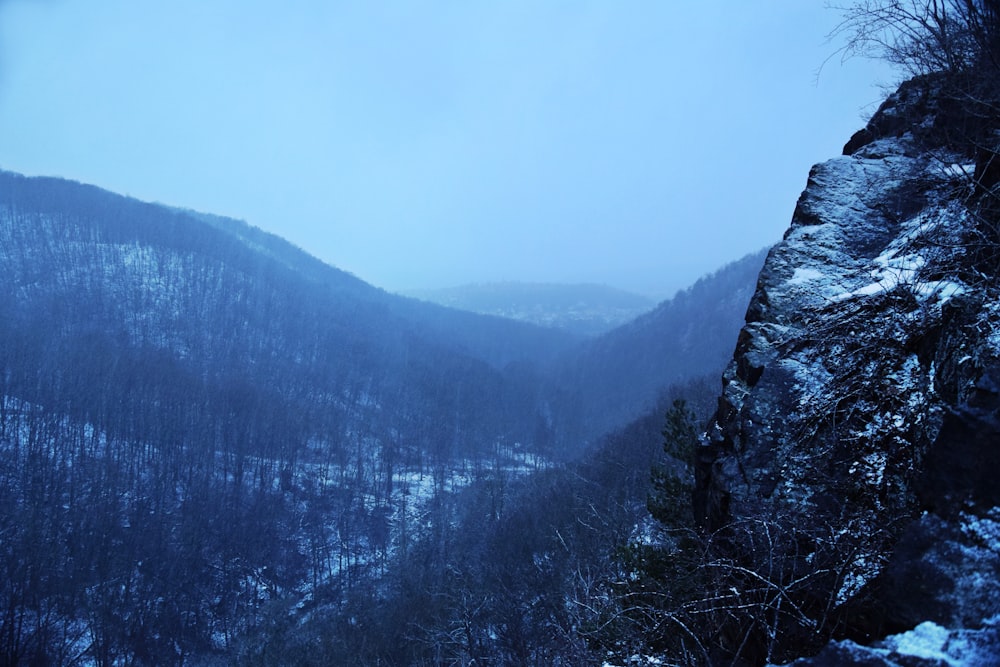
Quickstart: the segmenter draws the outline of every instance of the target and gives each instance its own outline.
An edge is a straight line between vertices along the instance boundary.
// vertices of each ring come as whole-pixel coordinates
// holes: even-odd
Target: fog
[[[886,72],[863,60],[841,63],[827,37],[840,18],[820,2],[721,0],[713,3],[520,1],[500,3],[435,2],[337,3],[303,0],[288,3],[179,0],[175,2],[9,0],[0,6],[0,168],[29,174],[64,176],[144,199],[236,217],[283,236],[322,259],[390,291],[492,281],[597,282],[664,297],[718,266],[779,240],[812,164],[833,157],[883,96]]]

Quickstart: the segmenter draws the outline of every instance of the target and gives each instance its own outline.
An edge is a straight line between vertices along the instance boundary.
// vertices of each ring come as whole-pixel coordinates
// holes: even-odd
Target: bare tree
[[[863,133],[870,138],[909,131],[929,150],[943,150],[950,161],[960,154],[975,164],[971,187],[965,201],[971,215],[979,222],[977,232],[986,250],[986,268],[1000,266],[1000,91],[1000,0],[857,0],[847,5],[832,3],[828,6],[842,12],[843,19],[830,37],[843,43],[838,52],[845,58],[859,56],[883,59],[911,78],[887,104],[897,104],[893,114],[876,114]],[[900,116],[899,109],[905,109],[911,117]]]
[[[831,36],[846,39],[840,51],[844,58],[859,56],[878,58],[898,67],[910,76],[940,72],[955,74],[968,73],[987,67],[997,68],[1000,49],[1000,6],[999,0],[859,0],[848,5],[832,3],[830,7],[843,12],[843,19]]]

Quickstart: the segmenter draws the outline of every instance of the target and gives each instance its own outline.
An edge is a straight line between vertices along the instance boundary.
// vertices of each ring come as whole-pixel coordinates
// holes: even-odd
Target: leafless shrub
[[[865,585],[881,568],[891,529],[870,530],[862,521],[806,527],[804,522],[773,515],[736,521],[713,534],[692,536],[684,549],[661,552],[663,568],[652,581],[634,575],[617,583],[618,594],[608,595],[598,606],[593,599],[579,602],[593,615],[589,634],[626,655],[635,649],[628,633],[641,637],[641,647],[673,665],[750,664],[781,662],[818,647],[843,630],[850,606],[863,600]]]

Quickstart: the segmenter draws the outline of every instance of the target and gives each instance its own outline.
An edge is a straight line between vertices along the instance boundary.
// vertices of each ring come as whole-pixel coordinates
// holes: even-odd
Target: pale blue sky
[[[880,99],[886,74],[867,61],[829,62],[817,80],[815,71],[836,48],[824,40],[839,18],[819,0],[680,2],[661,0],[363,1],[291,0],[281,3],[244,0],[10,0],[0,3],[0,169],[76,179],[144,199],[237,217],[287,238],[322,259],[386,289],[428,288],[478,281],[598,282],[665,296],[726,262],[781,239],[811,164],[834,156]]]

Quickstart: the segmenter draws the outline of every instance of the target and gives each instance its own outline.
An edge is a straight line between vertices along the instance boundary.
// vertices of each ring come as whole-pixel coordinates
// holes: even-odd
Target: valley
[[[1000,657],[1000,238],[1000,0],[852,0],[821,8],[812,3],[328,3],[60,2],[0,2],[0,156],[0,619],[0,667],[716,667],[999,667]]]
[[[605,436],[660,405],[669,389],[721,369],[739,320],[726,307],[711,311],[693,306],[699,301],[727,304],[747,300],[761,256],[707,278],[633,325],[590,339],[503,318],[478,315],[388,294],[244,223],[136,201],[78,183],[3,173],[0,177],[0,437],[4,599],[2,654],[9,663],[45,658],[57,663],[200,662],[228,655],[253,659],[259,637],[298,639],[276,621],[302,623],[336,637],[347,610],[366,605],[360,591],[379,591],[380,605],[402,605],[400,574],[417,571],[442,585],[461,564],[447,553],[473,555],[462,534],[501,540],[528,498],[551,484],[577,486],[582,467],[601,476]],[[586,485],[574,492],[599,521],[624,521],[642,507],[643,485]],[[689,329],[696,315],[703,330],[719,329],[717,344],[686,348],[681,367],[648,362],[664,352],[640,340]],[[553,536],[538,525],[503,547],[525,549],[482,564],[515,569],[553,557],[527,545]],[[604,370],[625,363],[627,351],[647,357],[622,371],[633,385],[612,411],[601,406],[621,390]],[[656,450],[655,436],[630,454],[648,462]],[[576,530],[566,524],[557,534],[567,550]],[[606,494],[627,493],[616,509]],[[585,540],[606,545],[611,533]]]

